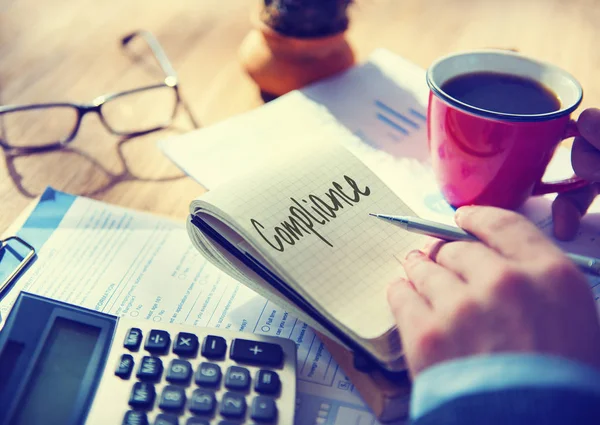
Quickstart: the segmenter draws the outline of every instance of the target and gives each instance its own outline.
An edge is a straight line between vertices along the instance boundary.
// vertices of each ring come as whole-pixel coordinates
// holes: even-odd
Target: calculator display
[[[45,425],[64,424],[68,423],[73,413],[73,407],[76,403],[84,377],[101,332],[101,328],[59,317],[54,322],[42,349],[31,378],[19,403],[17,416],[11,424],[16,425],[23,425],[35,423],[42,414]]]

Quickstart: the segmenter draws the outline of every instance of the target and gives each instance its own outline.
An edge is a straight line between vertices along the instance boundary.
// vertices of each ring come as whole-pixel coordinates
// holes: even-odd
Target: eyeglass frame
[[[153,34],[145,30],[139,30],[124,36],[121,40],[121,46],[125,47],[135,38],[139,36],[148,44],[155,58],[165,75],[163,82],[133,89],[100,95],[87,104],[83,103],[67,102],[38,103],[23,105],[12,105],[0,106],[0,121],[4,114],[15,112],[39,109],[60,108],[73,108],[77,113],[77,120],[69,136],[64,139],[51,144],[32,146],[13,146],[5,141],[0,130],[0,146],[6,151],[21,153],[25,154],[60,149],[66,146],[76,138],[84,116],[89,113],[96,113],[105,128],[112,134],[120,136],[135,137],[167,128],[171,125],[183,101],[179,91],[179,81],[176,73],[164,50]],[[128,132],[117,131],[108,124],[103,115],[101,107],[106,103],[120,97],[144,91],[158,89],[164,87],[174,89],[176,101],[171,118],[165,123],[159,126],[143,130]],[[198,126],[191,114],[189,114],[193,125],[197,128]]]

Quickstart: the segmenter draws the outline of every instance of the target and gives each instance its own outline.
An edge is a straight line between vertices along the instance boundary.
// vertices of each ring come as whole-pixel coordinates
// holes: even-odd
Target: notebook
[[[361,351],[391,371],[404,368],[401,346],[392,315],[387,306],[386,291],[388,284],[404,275],[398,259],[409,251],[423,246],[425,237],[407,232],[371,217],[369,213],[383,212],[404,215],[415,215],[411,209],[362,162],[340,143],[341,139],[355,137],[345,130],[325,131],[321,130],[317,135],[299,140],[286,140],[260,167],[206,193],[192,202],[187,228],[194,245],[204,255],[224,271],[308,323],[312,327],[354,351]]]

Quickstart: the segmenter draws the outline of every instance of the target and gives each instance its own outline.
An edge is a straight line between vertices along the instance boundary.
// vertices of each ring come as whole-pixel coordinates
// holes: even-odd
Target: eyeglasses
[[[135,37],[140,37],[147,43],[165,75],[164,80],[160,83],[120,92],[103,95],[96,98],[88,104],[66,102],[0,106],[0,146],[6,150],[18,153],[31,153],[62,148],[76,138],[83,117],[89,113],[97,113],[106,129],[116,135],[131,137],[149,133],[168,127],[172,122],[182,101],[179,91],[176,73],[160,44],[149,31],[137,31],[122,38],[121,45],[125,48]],[[196,123],[190,113],[191,122],[197,127]]]

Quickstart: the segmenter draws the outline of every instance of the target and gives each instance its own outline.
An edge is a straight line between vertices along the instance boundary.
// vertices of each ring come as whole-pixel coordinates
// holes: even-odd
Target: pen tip
[[[369,215],[374,217],[378,217],[378,215],[377,214],[369,213]]]

